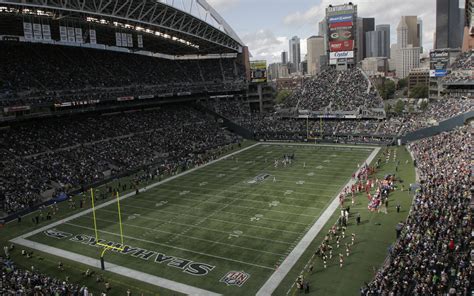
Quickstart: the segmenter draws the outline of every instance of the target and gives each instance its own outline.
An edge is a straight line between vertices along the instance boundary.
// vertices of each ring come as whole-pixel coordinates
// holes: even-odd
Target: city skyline
[[[307,53],[306,39],[311,36],[319,34],[318,24],[325,15],[325,8],[330,4],[336,5],[348,3],[348,0],[318,0],[314,1],[304,0],[289,1],[285,0],[271,0],[257,2],[248,0],[207,0],[212,5],[234,29],[246,45],[248,45],[253,59],[264,59],[271,63],[281,61],[281,51],[289,51],[288,44],[291,37],[297,35],[301,40],[301,57]],[[396,1],[378,0],[351,1],[358,6],[358,16],[365,18],[375,18],[375,25],[384,24],[389,24],[391,28],[391,37],[390,44],[396,43],[396,28],[401,15],[417,15],[423,22],[422,44],[425,54],[433,47],[433,40],[436,24],[436,0],[420,0],[416,1],[402,0]],[[464,1],[460,1],[460,7],[464,7]],[[265,11],[270,14],[271,18],[267,17]],[[267,9],[271,3],[272,10]],[[246,16],[242,22],[242,15]],[[249,9],[250,5],[254,9]]]

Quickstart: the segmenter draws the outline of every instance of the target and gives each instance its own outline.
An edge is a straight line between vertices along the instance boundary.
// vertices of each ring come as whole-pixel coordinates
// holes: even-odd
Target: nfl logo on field
[[[240,287],[247,281],[250,276],[251,275],[242,271],[230,271],[222,278],[221,278],[220,282],[223,282],[228,286],[234,285]]]

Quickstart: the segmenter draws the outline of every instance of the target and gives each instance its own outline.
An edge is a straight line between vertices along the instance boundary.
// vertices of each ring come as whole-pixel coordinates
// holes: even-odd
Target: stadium
[[[357,4],[329,5],[324,14],[324,55],[319,56],[317,75],[295,75],[298,86],[282,93],[270,78],[266,61],[252,59],[252,51],[221,15],[205,0],[165,1],[143,0],[0,0],[0,241],[0,295],[301,295],[472,295],[472,190],[472,134],[474,123],[474,1],[466,1],[462,43],[459,48],[434,49],[426,59],[427,91],[438,97],[387,99],[385,85],[395,79],[370,74],[356,58],[363,50],[359,37]],[[413,46],[399,48],[399,62]]]

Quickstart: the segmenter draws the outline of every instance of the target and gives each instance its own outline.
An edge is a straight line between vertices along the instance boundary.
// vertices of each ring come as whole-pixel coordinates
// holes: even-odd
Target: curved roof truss
[[[218,13],[204,0],[0,0],[0,4],[13,5],[18,7],[42,9],[58,12],[64,15],[71,13],[82,13],[97,17],[105,17],[137,24],[138,25],[149,26],[172,31],[192,37],[201,39],[210,43],[230,49],[236,52],[241,52],[243,44],[239,37]]]

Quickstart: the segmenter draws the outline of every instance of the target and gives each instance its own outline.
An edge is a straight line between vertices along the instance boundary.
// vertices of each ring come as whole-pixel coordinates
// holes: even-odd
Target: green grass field
[[[227,295],[254,295],[326,208],[360,164],[364,163],[373,148],[327,147],[323,146],[282,144],[278,145],[258,145],[233,156],[174,179],[134,196],[121,200],[125,249],[122,253],[110,251],[105,254],[106,265],[111,263],[145,273],[210,291]],[[95,244],[92,214],[87,214],[55,226],[53,230],[65,234],[63,238],[55,238],[52,231],[40,232],[25,239],[97,259],[101,251]],[[96,210],[99,237],[104,243],[120,241],[116,203]],[[249,277],[240,285],[228,285],[220,280],[230,271],[245,272]],[[284,153],[294,153],[295,158],[291,165],[274,167],[274,160],[283,158]]]

